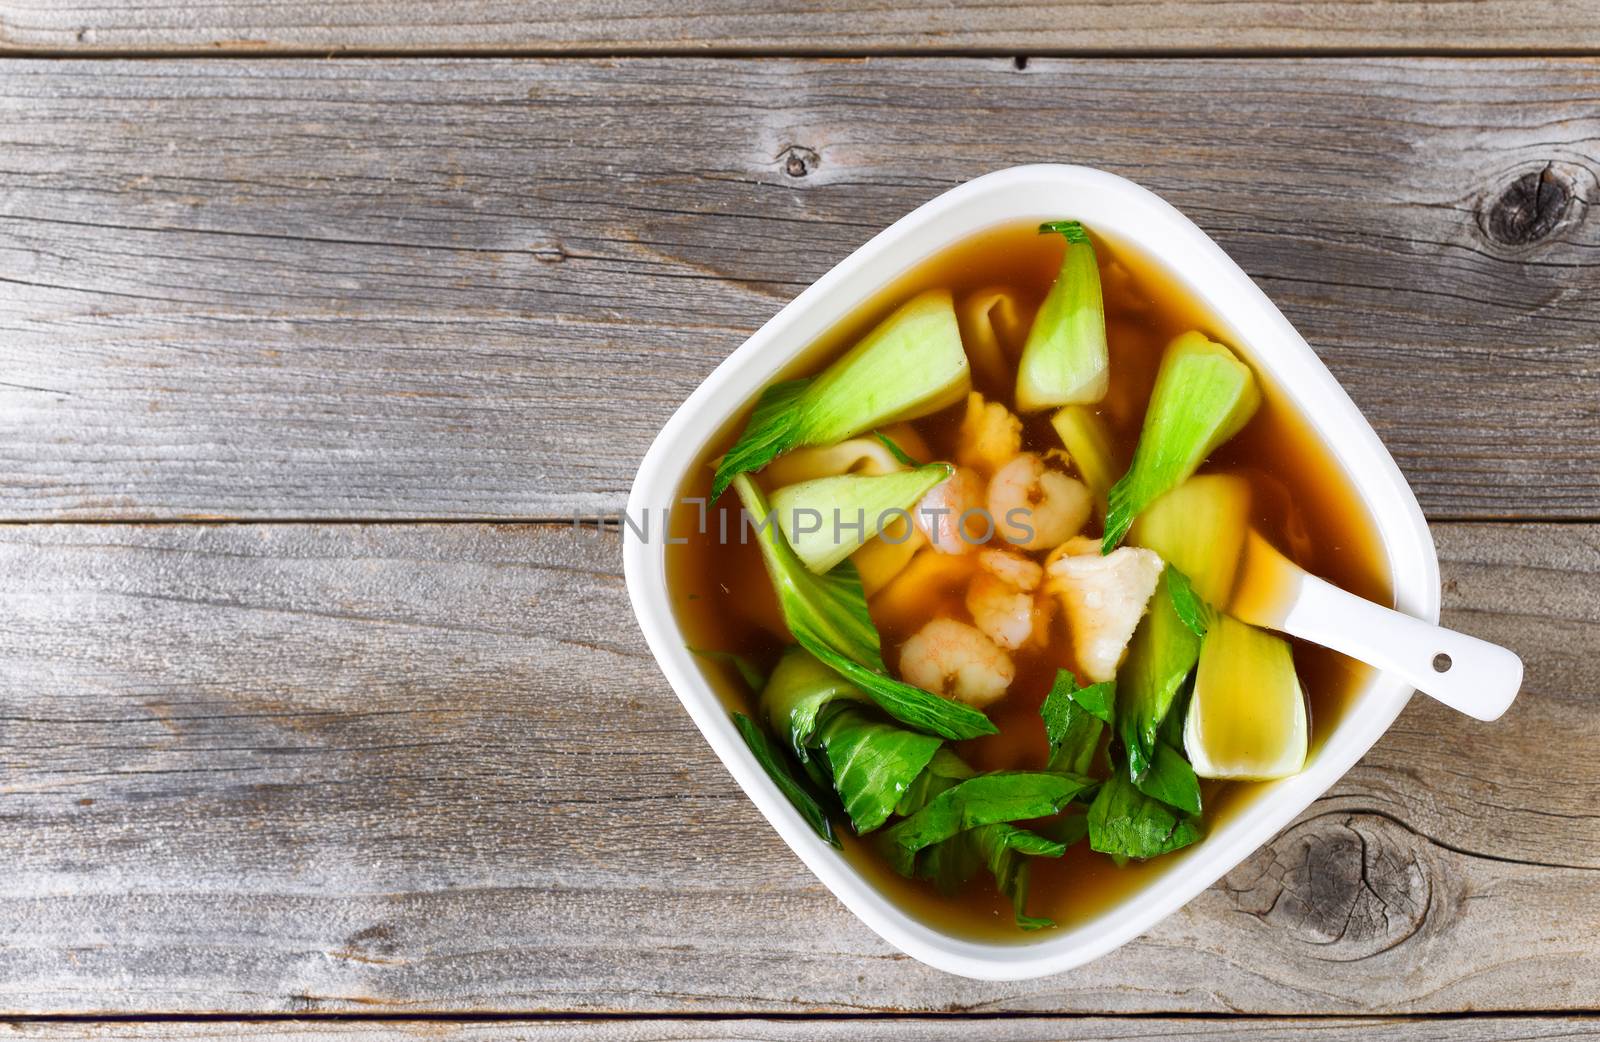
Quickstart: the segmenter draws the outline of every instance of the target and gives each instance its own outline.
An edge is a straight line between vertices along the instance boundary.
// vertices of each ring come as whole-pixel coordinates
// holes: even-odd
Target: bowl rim
[[[1436,549],[1416,497],[1377,434],[1321,360],[1266,295],[1205,232],[1158,195],[1114,173],[1077,165],[1033,164],[998,170],[950,189],[892,223],[806,288],[720,363],[667,421],[643,458],[627,501],[628,518],[647,518],[671,503],[705,444],[814,341],[885,287],[930,256],[987,228],[1018,221],[1076,218],[1140,250],[1230,327],[1238,348],[1299,414],[1345,472],[1371,517],[1390,572],[1396,609],[1433,623],[1439,618],[1440,588]],[[654,657],[688,713],[735,780],[791,849],[849,910],[891,945],[937,969],[977,979],[1020,980],[1073,969],[1130,941],[1201,893],[1284,828],[1353,766],[1388,728],[1413,693],[1405,682],[1375,671],[1302,773],[1264,786],[1264,793],[1200,842],[1172,858],[1172,868],[1086,921],[1012,941],[987,941],[945,933],[915,918],[812,832],[748,751],[701,665],[686,648],[666,587],[664,542],[623,524],[624,575],[635,614]]]

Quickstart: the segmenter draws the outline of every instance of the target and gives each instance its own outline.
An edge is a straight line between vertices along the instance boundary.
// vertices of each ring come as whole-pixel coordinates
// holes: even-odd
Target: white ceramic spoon
[[[1253,530],[1247,539],[1244,558],[1229,613],[1243,621],[1305,639],[1404,678],[1418,690],[1479,720],[1492,721],[1503,715],[1517,694],[1524,674],[1521,658],[1506,648],[1396,612],[1348,592],[1310,574],[1293,563]]]

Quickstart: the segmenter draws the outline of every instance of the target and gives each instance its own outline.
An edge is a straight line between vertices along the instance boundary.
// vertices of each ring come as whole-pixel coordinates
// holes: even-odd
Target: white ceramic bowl
[[[780,311],[715,370],[666,424],[641,463],[627,506],[630,516],[659,519],[711,437],[747,406],[783,367],[890,281],[948,247],[994,225],[1074,218],[1152,258],[1226,324],[1243,354],[1309,423],[1351,479],[1377,527],[1400,612],[1437,622],[1441,595],[1435,547],[1414,495],[1374,431],[1311,348],[1245,273],[1201,230],[1164,200],[1124,178],[1099,170],[1067,165],[1029,165],[1000,170],[950,190],[897,221],[840,263]],[[751,756],[696,658],[687,650],[668,599],[662,542],[625,534],[625,574],[633,605],[650,648],[688,712],[732,775],[791,848],[849,909],[893,946],[941,970],[981,979],[1022,979],[1068,970],[1126,943],[1189,901],[1274,836],[1357,762],[1394,720],[1413,692],[1404,682],[1376,672],[1301,774],[1272,784],[1193,847],[1162,859],[1164,869],[1149,884],[1080,925],[1027,935],[1015,942],[983,942],[947,934],[909,916],[836,851],[816,837]]]

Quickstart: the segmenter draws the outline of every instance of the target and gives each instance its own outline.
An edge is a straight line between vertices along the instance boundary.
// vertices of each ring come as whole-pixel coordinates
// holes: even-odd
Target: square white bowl
[[[1434,623],[1439,617],[1440,587],[1435,546],[1413,493],[1370,425],[1302,337],[1247,275],[1200,229],[1157,195],[1117,175],[1080,166],[1039,164],[1004,169],[949,190],[888,227],[801,293],[717,367],[665,425],[641,463],[627,506],[630,518],[661,517],[712,437],[753,401],[781,370],[887,284],[943,250],[995,225],[1074,218],[1143,254],[1227,324],[1236,346],[1288,406],[1299,412],[1347,475],[1375,524],[1399,611]],[[696,658],[687,650],[667,592],[663,540],[639,537],[624,526],[624,565],[629,594],[648,645],[688,712],[732,775],[794,852],[849,909],[890,944],[938,969],[979,979],[1017,980],[1070,970],[1131,940],[1199,894],[1281,830],[1356,763],[1392,723],[1413,691],[1396,678],[1374,672],[1301,774],[1271,784],[1192,847],[1162,859],[1167,865],[1150,883],[1085,922],[1007,942],[980,941],[943,932],[910,916],[846,859],[814,834],[753,758]]]

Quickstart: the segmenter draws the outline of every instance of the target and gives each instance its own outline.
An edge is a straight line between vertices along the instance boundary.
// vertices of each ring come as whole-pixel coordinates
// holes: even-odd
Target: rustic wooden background
[[[0,0],[0,987],[2,1027],[15,1037],[638,1040],[1285,1039],[1471,1040],[1600,1038],[1600,215],[1600,0],[1534,6],[1509,0],[949,4],[798,0],[776,12],[731,0],[340,3]],[[786,300],[892,218],[977,173],[1035,159],[1085,162],[1129,175],[1169,197],[1218,239],[1300,327],[1378,427],[1436,523],[1448,623],[1517,648],[1529,666],[1522,699],[1488,726],[1419,700],[1346,779],[1258,855],[1144,938],[1078,972],[1019,985],[960,981],[901,958],[854,921],[777,841],[701,742],[642,645],[625,598],[615,532],[574,531],[567,519],[616,512],[651,435],[699,379]]]

